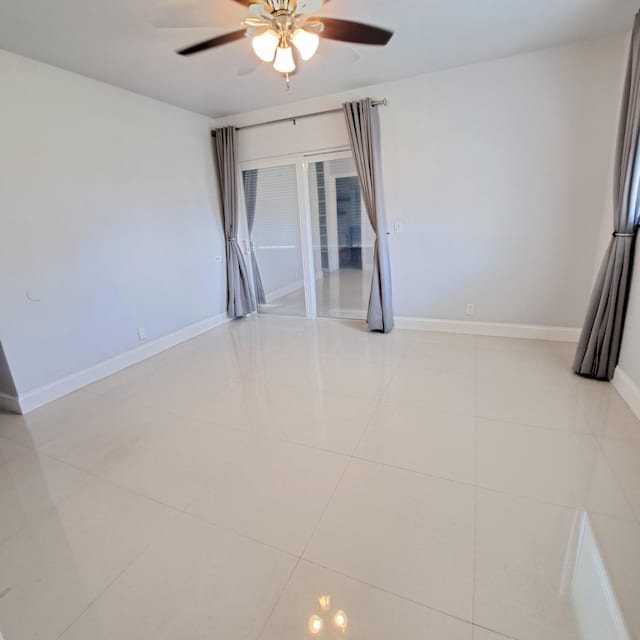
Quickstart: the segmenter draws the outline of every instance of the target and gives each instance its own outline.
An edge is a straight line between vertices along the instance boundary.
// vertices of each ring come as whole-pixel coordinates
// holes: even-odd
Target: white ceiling
[[[0,0],[0,47],[213,117],[295,101],[442,69],[630,29],[639,0],[333,0],[322,9],[324,15],[367,22],[395,30],[395,36],[386,48],[347,45],[323,40],[321,54],[303,66],[293,79],[292,94],[287,96],[282,78],[264,63],[251,75],[238,76],[238,71],[251,64],[250,44],[247,39],[187,59],[174,54],[175,49],[236,29],[248,12],[232,0]],[[154,25],[163,24],[210,25],[197,28],[166,29]]]

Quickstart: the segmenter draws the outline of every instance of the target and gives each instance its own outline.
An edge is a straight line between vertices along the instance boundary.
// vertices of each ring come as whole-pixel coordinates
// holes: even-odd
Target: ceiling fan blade
[[[179,55],[186,56],[205,51],[225,44],[239,40],[245,37],[246,33],[246,30],[242,30],[236,31],[201,42],[181,50],[177,52]]]
[[[241,62],[236,75],[239,77],[244,77],[249,75],[255,72],[259,67],[261,63],[260,59],[251,51],[247,55]]]
[[[336,44],[330,40],[320,45],[316,56],[321,59],[323,63],[326,63],[339,66],[349,66],[354,64],[361,60],[360,53],[353,47]]]
[[[316,13],[321,10],[324,5],[331,0],[297,0],[297,6],[296,13]]]
[[[393,32],[388,30],[362,23],[330,18],[321,18],[324,28],[321,34],[324,38],[346,42],[383,46],[387,44],[393,36]]]
[[[266,8],[264,4],[260,3],[253,2],[249,7],[250,12],[255,15],[265,18],[271,19],[272,17],[271,12]]]

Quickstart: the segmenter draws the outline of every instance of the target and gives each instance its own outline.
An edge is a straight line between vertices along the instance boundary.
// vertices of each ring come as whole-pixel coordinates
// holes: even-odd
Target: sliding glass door
[[[373,249],[374,237],[361,196],[359,183],[352,157],[348,156],[308,161],[307,177],[309,185],[309,208],[311,220],[316,308],[319,317],[354,318],[363,319],[366,315],[373,268]]]
[[[372,276],[374,236],[362,201],[358,179],[350,152],[340,152],[319,156],[301,156],[285,160],[264,161],[242,166],[242,181],[246,219],[246,248],[253,275],[254,289],[260,313],[312,317],[365,318]]]

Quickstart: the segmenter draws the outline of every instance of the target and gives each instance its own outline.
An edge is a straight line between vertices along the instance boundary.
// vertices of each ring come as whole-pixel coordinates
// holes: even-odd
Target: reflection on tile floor
[[[640,640],[640,423],[610,385],[579,379],[570,372],[573,345],[404,331],[385,336],[367,333],[363,323],[260,317],[227,324],[23,417],[0,414],[0,632],[5,640],[131,640],[228,638],[254,640],[351,639],[462,640]]]
[[[363,319],[366,315],[373,273],[372,269],[341,268],[331,272],[325,271],[316,281],[316,295],[317,315],[322,318],[346,318]],[[260,313],[283,316],[306,316],[305,290],[302,286],[294,291],[275,298],[267,295],[268,303],[260,306]]]

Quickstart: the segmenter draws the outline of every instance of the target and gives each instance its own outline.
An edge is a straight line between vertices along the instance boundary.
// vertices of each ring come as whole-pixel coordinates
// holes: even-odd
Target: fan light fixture
[[[273,62],[280,40],[276,32],[270,29],[261,35],[254,37],[252,41],[253,50],[260,59],[265,62]]]
[[[274,69],[279,72],[285,74],[293,73],[296,68],[292,47],[287,43],[292,42],[298,51],[302,60],[307,61],[313,57],[319,48],[320,39],[318,35],[307,31],[301,28],[297,28],[292,35],[288,29],[280,37],[273,29],[269,29],[263,33],[252,38],[252,45],[255,53],[263,62],[273,62]]]
[[[319,35],[296,26],[295,21],[288,14],[274,17],[274,28],[269,28],[261,34],[252,37],[252,46],[255,53],[263,62],[273,62],[273,66],[276,71],[287,76],[295,71],[296,65],[291,44],[294,45],[302,61],[309,61],[318,51],[320,40]],[[250,18],[249,29],[254,20]]]
[[[183,56],[190,56],[249,37],[256,56],[262,61],[273,64],[274,69],[284,76],[289,90],[289,75],[295,72],[297,62],[311,60],[318,50],[321,38],[336,41],[364,45],[385,46],[393,36],[392,31],[363,23],[329,17],[319,17],[313,16],[330,0],[233,0],[237,3],[249,8],[250,15],[243,20],[241,29],[208,39],[179,50],[177,53]]]
[[[287,0],[265,0],[265,4],[257,3],[250,6],[252,15],[245,19],[243,23],[247,30],[247,34],[252,40],[253,50],[260,60],[271,63],[276,71],[284,75],[288,85],[290,74],[295,72],[298,60],[308,61],[317,53],[320,42],[320,34],[324,29],[324,24],[319,20],[296,12],[296,5]]]
[[[286,74],[292,73],[296,68],[293,56],[293,52],[291,46],[278,46],[278,48],[275,56],[274,67],[275,70],[281,73]]]
[[[314,56],[318,49],[320,40],[319,36],[316,34],[308,32],[301,28],[295,30],[292,39],[293,43],[296,47],[304,61],[308,61]]]

